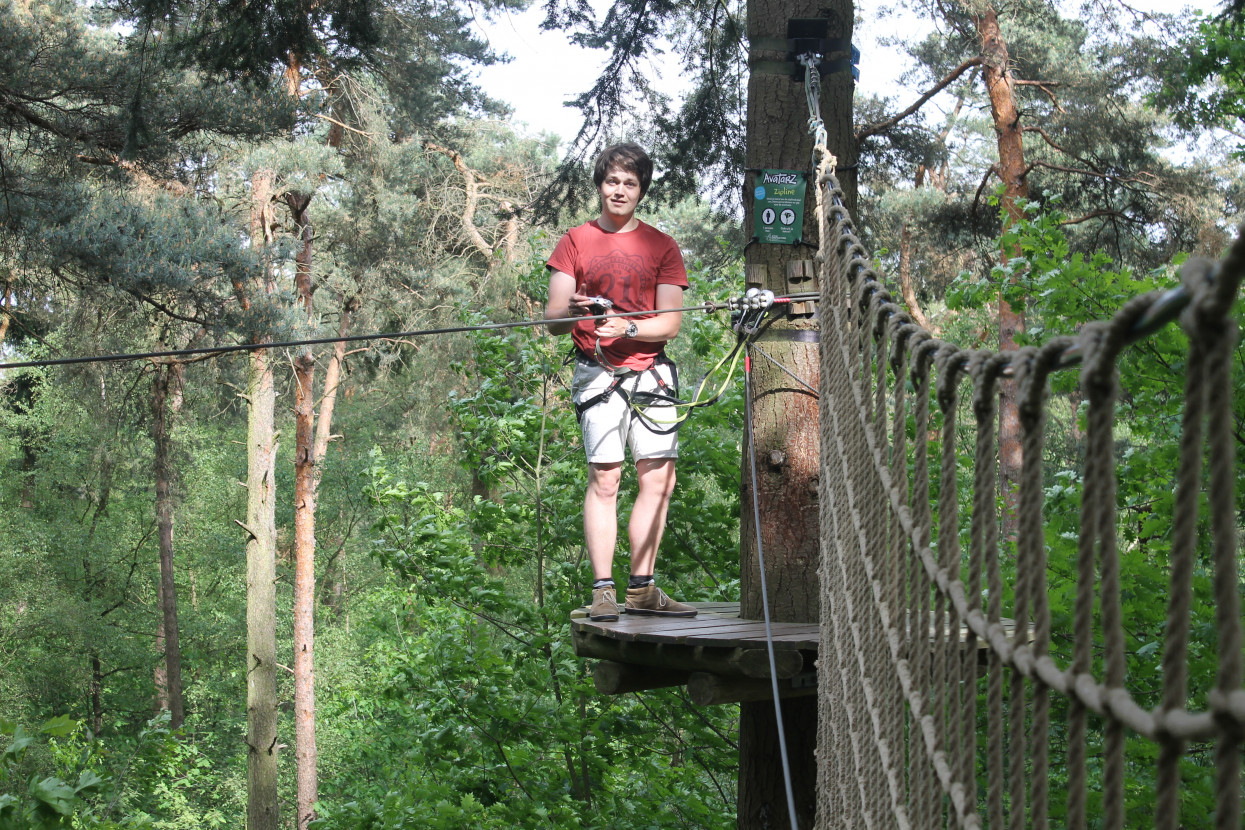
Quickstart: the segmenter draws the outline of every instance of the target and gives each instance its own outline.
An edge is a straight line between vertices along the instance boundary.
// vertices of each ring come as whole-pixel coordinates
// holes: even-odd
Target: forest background
[[[0,21],[0,360],[23,360],[253,343],[246,353],[0,371],[0,827],[573,827],[734,827],[737,709],[694,707],[678,689],[603,699],[569,646],[568,614],[589,596],[579,517],[585,475],[563,365],[567,345],[534,328],[382,339],[312,348],[262,348],[286,340],[532,320],[543,310],[544,259],[562,229],[593,215],[583,162],[605,141],[627,136],[652,146],[660,169],[643,216],[680,240],[691,274],[690,304],[740,293],[745,4],[617,2],[599,17],[587,6],[550,0],[546,25],[609,56],[599,79],[585,78],[585,130],[564,146],[512,128],[505,105],[471,82],[473,66],[498,60],[471,24],[524,3],[381,0],[304,4],[2,0]],[[1172,267],[1191,254],[1218,256],[1231,235],[1245,191],[1245,62],[1239,18],[1149,15],[1106,0],[1075,7],[1020,0],[1010,4],[914,2],[906,10],[931,22],[928,38],[889,43],[913,87],[943,95],[940,111],[895,98],[856,96],[860,230],[916,317],[959,345],[997,344],[999,290],[1026,313],[1022,342],[1037,342],[1113,312],[1129,295],[1174,282]],[[738,599],[741,388],[688,421],[660,579],[684,600]],[[1179,389],[1175,333],[1136,358],[1147,384],[1122,408],[1137,474],[1120,519],[1157,574],[1170,528],[1164,447]],[[994,15],[1009,47],[1029,166],[1022,220],[999,213],[999,149],[982,71],[981,22]],[[722,317],[694,313],[672,349],[685,378],[700,379],[734,340]],[[1133,672],[1153,671],[1160,603],[1140,591],[1130,608]],[[659,43],[683,59],[687,97],[673,101],[647,82],[642,56]],[[1051,451],[1075,460],[1079,436],[1071,389],[1067,401]],[[1141,764],[1128,779],[1140,822],[1150,790]],[[1048,519],[1053,547],[1071,530],[1075,504]],[[1050,480],[1051,502],[1074,491],[1065,472]],[[1204,796],[1193,752],[1189,809]],[[1054,581],[1052,611],[1069,608]]]

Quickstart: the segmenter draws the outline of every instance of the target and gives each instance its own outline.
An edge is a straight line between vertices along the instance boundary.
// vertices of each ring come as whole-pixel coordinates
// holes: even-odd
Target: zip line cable
[[[598,315],[458,326],[398,332],[364,334],[263,343],[252,343],[133,353],[123,353],[0,363],[0,370],[95,363],[119,362],[199,355],[225,354],[246,351],[326,344],[363,342],[386,339],[410,338],[480,331],[494,331],[586,320],[599,320],[691,311],[704,311],[712,313],[724,309],[732,309],[737,300],[733,298],[722,304],[710,302],[699,305],[676,308],[613,313]],[[817,295],[807,293],[775,298],[775,303],[790,303],[816,299]]]

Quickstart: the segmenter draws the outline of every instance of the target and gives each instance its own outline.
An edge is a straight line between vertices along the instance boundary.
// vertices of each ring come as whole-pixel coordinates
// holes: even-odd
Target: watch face
[[[638,326],[634,323],[629,323],[626,330],[626,337],[635,337],[638,332]]]

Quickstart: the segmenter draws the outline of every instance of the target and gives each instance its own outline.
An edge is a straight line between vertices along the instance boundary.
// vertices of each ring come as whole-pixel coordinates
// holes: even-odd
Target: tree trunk
[[[819,620],[819,527],[818,486],[820,447],[816,397],[773,364],[780,364],[814,389],[819,385],[818,321],[794,318],[774,324],[755,348],[766,356],[753,361],[753,410],[750,445],[745,447],[741,523],[741,615],[756,620],[763,615],[753,498],[759,506],[761,540],[771,618],[777,621],[810,622]],[[753,192],[757,169],[804,169],[808,176],[802,237],[816,245],[815,174],[811,169],[812,139],[808,132],[809,112],[803,85],[784,75],[753,69],[749,77],[745,193]],[[773,702],[741,704],[738,828],[790,827]],[[756,48],[761,44],[786,41],[788,21],[793,18],[829,18],[829,37],[851,37],[852,4],[841,0],[826,5],[804,0],[749,0],[747,14],[752,60],[786,61],[785,51]],[[783,702],[784,721],[798,827],[812,828],[815,817],[817,698]],[[850,73],[822,77],[821,98],[829,145],[841,164],[854,164]],[[813,259],[814,248],[760,243],[747,246],[748,283],[786,294],[788,262]],[[745,228],[753,228],[753,201],[745,199]],[[755,494],[751,482],[752,461],[758,474]]]
[[[106,448],[100,456],[99,488],[84,550],[88,552],[93,549],[93,542],[100,518],[107,513],[110,499],[112,478],[112,460]],[[89,649],[89,661],[91,669],[90,694],[92,731],[97,737],[102,730],[104,718],[102,696],[103,679],[102,662],[98,649],[93,646]],[[96,582],[89,552],[82,558],[84,593],[84,599],[89,603],[94,599]],[[107,615],[106,610],[101,616]]]
[[[11,320],[12,309],[14,305],[11,286],[8,282],[0,290],[0,348],[4,346]]]
[[[917,324],[929,330],[936,335],[931,326],[919,303],[911,273],[911,251],[912,245],[911,218],[903,223],[900,236],[899,258],[899,273],[901,292],[907,310]],[[920,174],[917,181],[920,188]]]
[[[296,789],[297,829],[304,830],[315,817],[314,808],[318,795],[314,678],[315,514],[317,497],[314,356],[310,348],[305,348],[295,360],[295,472],[294,529],[295,555],[294,604],[294,654]],[[313,235],[307,211],[311,196],[291,193],[286,196],[293,220],[300,229],[300,245],[296,258],[296,288],[309,320],[313,319],[312,245]]]
[[[102,731],[103,725],[102,686],[103,677],[101,660],[98,651],[92,650],[90,654],[91,675],[90,690],[93,734],[98,737]]]
[[[984,14],[973,18],[982,44],[983,78],[989,96],[999,155],[997,171],[1004,185],[1002,200],[1008,227],[1022,217],[1018,201],[1028,196],[1020,116],[1014,96],[1014,79],[1010,70],[1008,48],[1000,30],[996,9],[988,8]],[[1021,440],[1015,382],[1006,378],[1001,385],[1002,393],[999,412],[999,469],[1001,492],[1005,507],[1000,529],[1004,538],[1014,539],[1016,532],[1016,510],[1021,462]],[[1000,295],[999,304],[999,350],[1017,349],[1016,337],[1025,329],[1023,309],[1015,309]],[[1019,255],[1019,251],[1002,251],[1003,258]]]
[[[170,710],[166,665],[164,660],[156,663],[153,669],[153,683],[155,690],[155,713]],[[162,619],[156,630],[156,648],[158,653],[166,655],[165,646],[164,623]],[[157,579],[157,601],[160,608],[165,608],[163,580]]]
[[[22,440],[22,458],[20,468],[22,483],[20,502],[21,508],[29,510],[34,508],[35,471],[37,466],[38,457],[33,441],[33,437],[27,429],[21,427],[19,434]]]
[[[161,639],[165,657],[163,667],[163,687],[158,689],[161,701],[170,713],[170,727],[175,730],[183,725],[184,717],[178,620],[173,557],[173,522],[174,506],[171,481],[170,446],[168,415],[170,409],[178,409],[181,367],[176,364],[158,366],[153,378],[151,406],[152,418],[151,432],[154,446],[153,474],[155,479],[157,528],[159,555],[160,583],[159,598],[162,611]]]
[[[275,460],[277,448],[274,420],[275,395],[270,355],[266,349],[256,349],[250,356],[248,391],[249,406],[248,429],[247,589],[248,713],[248,830],[276,830],[278,823],[276,670]]]
[[[332,419],[346,353],[346,342],[336,342],[325,373],[324,390],[315,433],[314,452],[314,474],[313,481],[317,491],[322,474],[322,465],[331,436]],[[338,555],[333,555],[326,564],[324,576],[324,603],[335,610],[339,610],[343,592],[343,585],[339,575]],[[352,297],[343,302],[337,335],[344,338],[350,328],[353,313],[359,309],[359,297]]]
[[[246,559],[247,563],[247,679],[248,765],[247,830],[278,830],[276,666],[276,592],[275,459],[278,445],[275,428],[275,393],[271,356],[265,348],[258,348],[250,353],[248,369],[248,490]],[[253,177],[253,238],[257,248],[270,242],[272,171],[258,171]],[[273,287],[266,263],[260,281],[263,291],[270,293]],[[258,345],[268,338],[257,334]]]

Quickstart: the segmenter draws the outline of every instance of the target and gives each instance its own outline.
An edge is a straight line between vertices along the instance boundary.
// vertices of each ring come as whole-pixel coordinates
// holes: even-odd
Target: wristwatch
[[[629,322],[623,336],[629,338],[633,338],[637,336],[639,330],[635,322]]]

